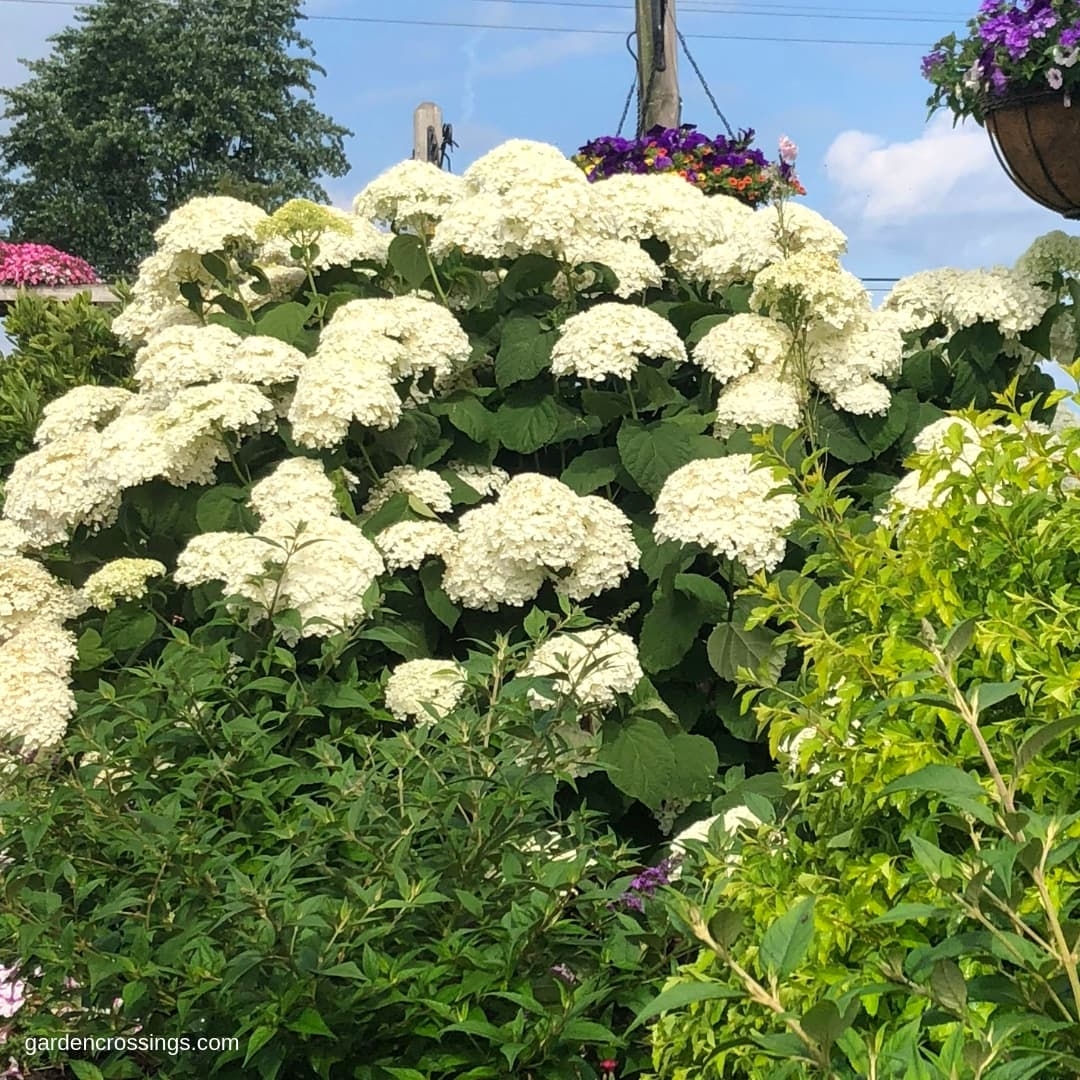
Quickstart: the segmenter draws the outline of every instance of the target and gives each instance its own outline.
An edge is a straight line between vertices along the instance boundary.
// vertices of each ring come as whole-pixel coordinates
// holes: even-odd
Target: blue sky
[[[953,129],[950,115],[928,121],[919,58],[940,35],[962,30],[975,0],[916,0],[910,8],[895,0],[837,0],[803,5],[799,0],[679,0],[678,22],[732,127],[754,127],[761,147],[772,156],[778,136],[786,134],[800,146],[799,172],[809,193],[805,202],[837,223],[849,236],[848,268],[862,277],[891,277],[938,266],[976,267],[1012,262],[1035,236],[1058,227],[1077,232],[1077,225],[1031,203],[1003,176],[983,130],[970,123]],[[455,171],[510,136],[544,140],[570,153],[591,137],[614,132],[634,71],[624,38],[633,25],[633,0],[309,0],[305,29],[328,76],[318,83],[317,105],[356,133],[347,143],[350,176],[327,185],[335,202],[345,207],[364,183],[411,152],[411,111],[424,99],[438,101],[461,146],[452,159]],[[0,46],[0,86],[10,86],[26,76],[16,59],[46,55],[48,37],[72,19],[73,8],[55,4],[0,0],[5,29]],[[685,57],[680,61],[684,119],[713,134],[723,129]],[[345,21],[341,18],[486,24],[490,27],[405,25],[400,22]],[[912,44],[829,44],[819,39]]]

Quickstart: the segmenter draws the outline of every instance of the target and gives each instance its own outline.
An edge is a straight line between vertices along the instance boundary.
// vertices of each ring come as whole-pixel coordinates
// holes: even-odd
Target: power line
[[[385,25],[482,30],[576,34],[596,36],[625,36],[625,31],[620,29],[528,25],[439,20],[336,15],[308,15],[307,20],[372,25]],[[692,33],[686,37],[699,40],[747,41],[773,43],[815,44],[913,48],[924,49],[931,47],[925,42],[781,36]],[[75,0],[0,0],[4,4],[89,8],[96,5],[80,3]]]
[[[870,21],[913,23],[937,23],[955,26],[958,21],[966,21],[966,16],[958,15],[954,18],[931,15],[919,16],[913,13],[864,12],[860,14],[853,14],[832,8],[820,8],[816,13],[812,7],[801,5],[797,8],[790,5],[770,3],[738,8],[698,5],[692,0],[688,0],[679,6],[679,15],[724,15],[732,17],[772,17]],[[626,5],[598,0],[472,0],[477,3],[497,3],[514,6],[585,8],[624,11]]]

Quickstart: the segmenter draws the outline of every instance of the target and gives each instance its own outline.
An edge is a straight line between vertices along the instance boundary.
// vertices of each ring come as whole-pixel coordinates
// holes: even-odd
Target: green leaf
[[[980,321],[971,326],[960,329],[953,334],[947,346],[950,359],[954,361],[967,360],[984,372],[988,372],[1000,355],[1004,341],[1004,336],[995,324]]]
[[[157,621],[153,612],[145,610],[134,603],[123,603],[107,613],[102,627],[101,638],[103,646],[111,651],[113,655],[120,656],[135,652],[153,639],[157,629]]]
[[[400,277],[409,285],[416,289],[429,278],[431,272],[422,241],[416,235],[398,235],[390,244],[388,254],[389,264]]]
[[[495,416],[487,410],[479,399],[469,393],[457,400],[449,403],[446,414],[451,424],[474,442],[484,443],[491,437]]]
[[[722,585],[714,579],[698,574],[680,573],[675,576],[674,587],[678,591],[697,598],[701,602],[705,619],[717,622],[728,621],[730,605],[728,597]]]
[[[992,399],[985,375],[977,366],[967,360],[955,360],[952,365],[953,382],[950,394],[951,404],[954,409],[972,407],[978,409],[989,408]]]
[[[654,601],[643,621],[639,642],[639,655],[642,666],[649,673],[659,672],[675,666],[681,661],[696,640],[704,615],[701,605],[696,599],[681,593],[661,593]]]
[[[276,1032],[273,1027],[266,1025],[262,1025],[255,1028],[248,1041],[245,1057],[243,1063],[245,1066],[258,1051],[275,1036]]]
[[[872,924],[881,924],[903,922],[925,918],[935,918],[949,914],[947,910],[931,904],[911,902],[898,904],[885,913],[872,920]]]
[[[822,399],[817,399],[812,407],[812,421],[818,444],[841,463],[848,464],[857,464],[868,460],[873,456],[873,452],[861,439],[853,417],[835,410]]]
[[[687,982],[678,984],[663,991],[638,1013],[627,1030],[627,1034],[655,1016],[683,1008],[690,1004],[708,1000],[726,1000],[742,998],[742,992],[715,982],[707,982],[691,983]]]
[[[275,338],[289,344],[294,344],[311,314],[311,310],[307,305],[294,301],[284,303],[274,304],[259,309],[256,315],[257,329],[258,334]]]
[[[950,371],[948,365],[937,350],[923,350],[915,353],[903,362],[902,379],[922,399],[927,400],[939,398],[946,393],[950,382]]]
[[[704,316],[694,321],[686,338],[686,344],[688,349],[697,344],[710,330],[728,320],[730,316],[723,314],[714,314]]]
[[[792,973],[805,956],[811,943],[814,931],[813,916],[815,901],[813,897],[807,897],[773,922],[763,936],[759,949],[759,960],[770,977],[784,979]]]
[[[503,325],[500,343],[495,360],[495,376],[497,385],[502,388],[533,379],[550,366],[552,349],[557,338],[557,332],[544,330],[537,318],[527,316],[519,316],[508,319]]]
[[[70,1058],[65,1062],[66,1068],[70,1070],[78,1080],[104,1080],[103,1074],[99,1068],[91,1062],[74,1058]]]
[[[968,700],[975,712],[981,712],[990,707],[1017,694],[1022,687],[1022,682],[1014,680],[1008,683],[983,683],[968,692]]]
[[[522,453],[532,453],[547,445],[559,428],[559,411],[553,396],[534,387],[516,388],[507,395],[507,400],[500,406],[496,415],[495,426],[499,438],[505,448]]]
[[[242,531],[248,519],[244,512],[244,505],[249,495],[243,488],[227,485],[219,485],[206,491],[199,497],[195,510],[196,521],[201,532],[234,531]]]
[[[597,417],[605,424],[629,415],[631,411],[628,396],[623,393],[583,389],[581,393],[581,400],[582,408],[588,413]]]
[[[621,465],[618,450],[614,447],[604,447],[585,451],[575,457],[562,472],[560,479],[578,495],[585,496],[615,481]]]
[[[675,757],[675,771],[672,787],[673,796],[681,800],[696,801],[710,797],[719,769],[717,749],[710,739],[702,736],[685,733],[680,733],[673,736],[670,741]]]
[[[762,626],[748,630],[733,623],[722,623],[714,628],[707,642],[708,659],[714,670],[723,678],[729,681],[738,681],[739,669],[748,669],[756,676],[764,672],[776,674],[783,663],[783,654],[775,643],[778,634]]]
[[[849,1018],[841,1013],[836,1003],[830,1000],[822,1000],[804,1014],[801,1023],[803,1028],[817,1043],[821,1048],[829,1049],[850,1025],[856,1013],[852,1012]]]
[[[658,421],[647,426],[638,421],[624,419],[617,436],[617,444],[623,465],[637,483],[650,495],[658,495],[665,481],[675,471],[695,458],[690,432],[679,424],[669,421]]]
[[[969,618],[950,629],[942,643],[942,651],[945,658],[948,662],[953,662],[968,648],[973,638],[977,623],[977,619]]]
[[[634,373],[631,385],[637,407],[642,410],[657,410],[669,404],[682,403],[686,400],[657,369],[642,363]]]
[[[867,416],[857,415],[853,417],[855,430],[864,444],[869,447],[874,455],[880,455],[897,442],[903,434],[917,405],[917,401],[914,391],[905,390],[893,395],[889,411],[884,415]]]
[[[911,774],[897,779],[886,786],[881,795],[888,795],[903,791],[910,791],[922,794],[936,794],[949,801],[957,798],[980,799],[985,798],[985,793],[977,779],[957,767],[935,764],[931,764],[923,767]]]
[[[605,743],[599,754],[599,763],[604,766],[612,783],[621,791],[655,809],[670,793],[676,767],[675,755],[670,741],[660,725],[652,720],[632,718],[621,726],[612,741]]]
[[[616,1040],[614,1034],[607,1028],[596,1022],[585,1020],[571,1020],[563,1028],[561,1033],[562,1037],[575,1043],[579,1042],[586,1043],[613,1044]]]
[[[953,1012],[962,1013],[966,1012],[967,996],[967,986],[963,975],[958,965],[951,960],[943,959],[936,962],[930,977],[930,990],[935,999],[945,1008]]]
[[[442,570],[438,564],[429,560],[421,568],[419,574],[425,600],[432,613],[448,630],[453,631],[460,617],[460,609],[449,598],[442,587]]]
[[[507,299],[514,300],[529,292],[534,292],[554,280],[560,269],[560,263],[551,257],[533,253],[528,253],[518,258],[510,267],[500,285],[500,291]]]
[[[325,1021],[318,1011],[310,1007],[306,1007],[297,1018],[286,1025],[289,1030],[302,1034],[325,1036],[335,1038],[334,1032],[327,1025]]]
[[[322,970],[320,974],[327,977],[343,978],[358,981],[363,981],[367,978],[356,963],[352,961],[346,961]]]
[[[1017,752],[1015,762],[1015,772],[1020,773],[1050,744],[1080,725],[1080,714],[1075,714],[1041,726],[1023,742]]]

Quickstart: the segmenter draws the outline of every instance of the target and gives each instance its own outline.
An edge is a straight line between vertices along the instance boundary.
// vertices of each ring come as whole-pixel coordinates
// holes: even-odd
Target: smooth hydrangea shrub
[[[603,693],[564,693],[588,684],[571,649],[535,658],[540,725],[588,753],[580,797],[599,798],[618,816],[643,803],[656,817],[634,825],[655,841],[719,810],[726,766],[749,778],[770,761],[739,705],[735,682],[744,668],[780,676],[800,661],[768,624],[753,624],[739,591],[756,573],[799,573],[811,549],[796,538],[801,506],[776,472],[753,461],[755,435],[765,431],[793,462],[822,449],[856,507],[880,512],[919,434],[953,405],[984,407],[1015,378],[1022,401],[1049,387],[1037,363],[1073,347],[1071,246],[1052,234],[1009,271],[940,271],[903,280],[880,310],[842,263],[844,234],[813,210],[780,197],[755,212],[732,198],[710,198],[677,175],[618,175],[594,182],[554,147],[512,139],[454,178],[420,162],[396,165],[358,195],[353,214],[295,200],[272,214],[231,198],[193,199],[164,224],[112,329],[137,349],[131,387],[83,388],[49,405],[31,451],[14,463],[3,513],[15,558],[40,564],[87,606],[102,580],[128,581],[133,559],[148,563],[145,594],[47,616],[67,645],[31,681],[24,653],[1,642],[19,729],[41,750],[56,747],[79,699],[160,651],[168,625],[197,629],[218,602],[238,620],[232,653],[249,659],[275,627],[304,674],[339,640],[351,641],[348,664],[322,678],[382,680],[406,662],[464,663],[473,642],[547,645],[535,628],[580,603],[621,648]],[[422,725],[437,718],[449,697],[421,693],[402,676],[387,685],[398,716]]]

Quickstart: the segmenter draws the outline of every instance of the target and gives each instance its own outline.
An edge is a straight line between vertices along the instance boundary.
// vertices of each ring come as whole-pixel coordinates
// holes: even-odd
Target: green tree
[[[20,86],[2,92],[11,129],[0,138],[0,216],[8,218],[13,238],[49,243],[84,256],[106,275],[124,274],[152,249],[152,232],[176,206],[199,194],[229,193],[271,208],[292,197],[327,198],[317,181],[321,175],[342,176],[348,169],[341,140],[351,133],[317,110],[311,99],[314,73],[325,74],[310,56],[311,43],[295,29],[301,14],[298,0],[184,0],[105,0],[79,11],[75,24],[53,37],[54,50],[48,58],[26,64],[32,76]]]

